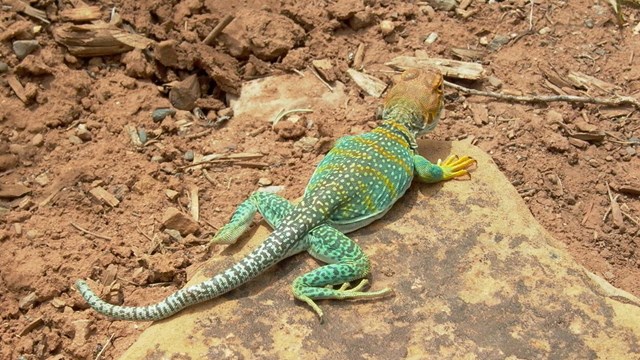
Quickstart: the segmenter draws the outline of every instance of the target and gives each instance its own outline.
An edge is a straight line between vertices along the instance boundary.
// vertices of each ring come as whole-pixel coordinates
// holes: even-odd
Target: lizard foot
[[[340,299],[372,298],[386,295],[392,292],[392,289],[386,288],[375,291],[361,291],[368,283],[368,279],[362,279],[358,285],[348,290],[349,283],[344,283],[339,289],[317,288],[309,287],[299,292],[309,293],[307,294],[300,294],[294,291],[294,294],[296,298],[308,304],[317,314],[321,323],[324,321],[324,314],[320,307],[316,304],[314,300],[325,299]]]
[[[443,171],[443,180],[447,180],[464,176],[471,176],[467,169],[478,162],[476,160],[468,156],[459,157],[456,155],[452,155],[443,161],[438,159],[437,165],[440,166]]]

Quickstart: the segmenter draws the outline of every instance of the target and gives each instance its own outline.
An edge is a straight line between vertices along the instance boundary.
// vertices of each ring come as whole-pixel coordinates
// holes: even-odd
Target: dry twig
[[[100,359],[109,345],[113,341],[113,337],[117,334],[113,333],[109,338],[102,348],[96,355],[96,358],[93,360],[100,360]]]
[[[273,126],[274,126],[283,118],[291,114],[296,113],[311,113],[314,111],[311,109],[293,109],[286,111],[285,112],[283,108],[276,116],[272,122]]]
[[[585,214],[580,224],[584,226],[588,219],[594,207],[594,201],[592,201],[589,206],[588,209]]]
[[[208,160],[205,160],[183,166],[178,169],[182,170],[186,170],[185,169],[201,165],[230,162],[231,163],[238,164],[246,160],[259,158],[264,156],[263,154],[255,153],[241,153],[239,154],[235,154],[225,155]]]
[[[522,96],[510,95],[494,92],[482,91],[468,88],[446,81],[445,80],[445,85],[467,94],[472,95],[482,96],[495,98],[508,101],[532,103],[566,102],[577,103],[587,103],[611,106],[631,105],[640,110],[640,100],[630,96],[617,96],[609,98],[590,97],[586,96],[558,95],[526,95]]]
[[[334,91],[333,87],[324,80],[316,70],[313,66],[309,66],[308,68],[315,77],[325,86],[332,92],[334,92]]]
[[[217,184],[214,179],[210,176],[206,169],[203,169],[202,171],[203,175],[207,181],[213,185],[214,187],[218,185]]]
[[[216,37],[227,27],[234,18],[234,16],[230,15],[226,15],[223,19],[219,24],[214,27],[204,40],[203,43],[208,44],[206,45],[211,45]]]
[[[533,16],[534,0],[530,0],[530,6],[529,23],[529,31],[532,31],[533,29]]]
[[[640,226],[640,222],[634,218],[628,213],[623,211],[622,214],[635,224],[636,226]]]
[[[91,235],[95,237],[110,241],[112,241],[112,239],[113,238],[93,232],[92,232],[81,227],[74,223],[70,223],[71,227],[72,226],[83,233]]]

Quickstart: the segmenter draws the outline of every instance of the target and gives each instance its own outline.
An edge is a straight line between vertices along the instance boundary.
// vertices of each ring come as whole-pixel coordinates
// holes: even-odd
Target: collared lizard
[[[320,299],[342,299],[369,298],[385,295],[392,290],[363,291],[370,268],[370,261],[358,244],[343,234],[365,226],[384,215],[409,187],[414,177],[429,184],[469,174],[467,170],[475,161],[468,157],[451,156],[434,164],[417,154],[417,137],[434,129],[440,117],[443,106],[443,77],[435,70],[414,70],[404,72],[395,86],[391,88],[385,98],[381,124],[368,133],[340,138],[319,164],[310,180],[300,203],[295,205],[274,194],[257,192],[238,206],[230,221],[212,238],[212,243],[233,243],[248,229],[257,211],[275,229],[266,240],[243,259],[222,272],[201,283],[178,290],[159,302],[148,306],[118,306],[105,302],[91,290],[85,281],[77,280],[76,288],[92,308],[109,317],[127,320],[156,320],[168,317],[191,305],[209,300],[238,287],[285,258],[303,251],[328,264],[297,278],[292,285],[295,298],[305,302],[323,319],[323,312],[314,301]],[[362,279],[356,287],[350,288],[349,282]]]

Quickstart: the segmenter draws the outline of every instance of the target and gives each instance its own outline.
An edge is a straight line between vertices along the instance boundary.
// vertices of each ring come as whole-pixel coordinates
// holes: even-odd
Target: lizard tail
[[[164,319],[192,305],[212,299],[236,288],[257,276],[268,268],[295,252],[297,243],[312,229],[322,223],[326,217],[325,212],[308,207],[298,207],[290,213],[266,240],[243,259],[222,272],[199,284],[180,289],[159,302],[148,306],[121,306],[108,303],[103,300],[82,280],[76,281],[75,286],[87,303],[96,311],[106,316],[122,320],[147,321]]]

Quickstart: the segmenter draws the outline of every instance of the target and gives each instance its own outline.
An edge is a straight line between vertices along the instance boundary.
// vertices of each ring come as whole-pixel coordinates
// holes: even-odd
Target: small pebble
[[[507,44],[511,39],[509,36],[503,35],[496,35],[491,41],[488,45],[488,48],[493,51],[495,51],[499,50],[502,46]]]
[[[268,178],[264,177],[260,177],[262,178],[259,178],[258,183],[259,186],[268,186],[272,184],[272,180]]]
[[[390,34],[394,31],[395,27],[395,26],[392,21],[386,20],[382,20],[384,21],[381,21],[379,26],[382,34],[384,35],[382,36],[386,36]]]
[[[18,40],[13,42],[13,48],[14,52],[18,58],[18,59],[22,60],[28,55],[32,53],[39,48],[38,40]]]
[[[553,30],[549,27],[545,27],[541,28],[538,32],[540,35],[544,35],[551,32]]]
[[[40,146],[43,144],[44,138],[42,134],[35,134],[31,140],[31,145],[36,146]]]
[[[34,292],[32,292],[27,295],[21,298],[18,303],[18,307],[23,310],[29,309],[30,308],[36,303],[37,299],[37,294]]]
[[[84,124],[80,124],[77,129],[76,132],[76,136],[82,140],[83,141],[89,141],[92,139],[92,135],[90,131],[88,130]]]
[[[637,152],[634,147],[630,146],[629,146],[625,148],[626,153],[631,156],[637,155],[636,154]]]
[[[180,231],[172,229],[164,229],[164,231],[163,232],[170,236],[173,240],[179,242],[182,240],[182,235],[181,237]]]
[[[500,79],[494,76],[489,76],[488,75],[487,80],[491,86],[498,89],[502,87],[503,83]]]
[[[184,155],[184,159],[187,161],[193,161],[194,157],[194,152],[191,150],[187,151],[186,151]]]
[[[436,9],[438,10],[445,11],[451,11],[455,9],[457,5],[457,4],[456,0],[429,0],[428,3]]]
[[[225,117],[229,118],[233,117],[234,113],[232,108],[225,108],[220,110],[219,110],[217,114],[219,118]]]
[[[34,179],[35,181],[35,182],[44,187],[45,186],[49,184],[49,179],[46,173],[43,173],[39,175]]]
[[[8,72],[9,68],[8,64],[4,63],[5,62],[0,62],[0,73]]]
[[[40,235],[38,231],[36,230],[28,230],[25,235],[27,239],[32,240],[33,240],[37,239]]]
[[[75,135],[70,135],[68,139],[72,144],[79,145],[83,143],[82,139]]]
[[[160,122],[164,120],[167,116],[172,116],[176,114],[176,110],[175,109],[167,108],[157,108],[159,109],[155,109],[152,113],[152,120],[155,122]]]
[[[137,131],[138,136],[143,145],[144,144],[147,142],[148,138],[147,133],[144,129],[140,128],[138,128]]]

